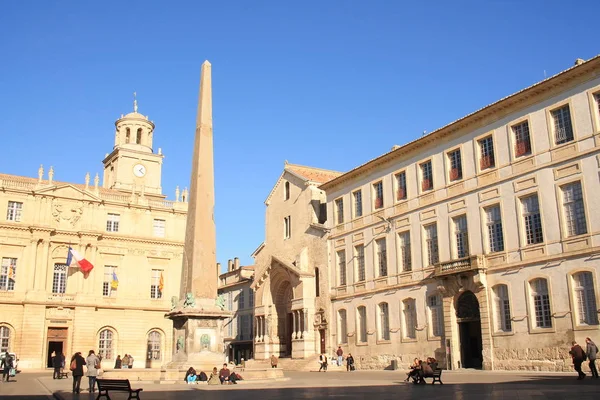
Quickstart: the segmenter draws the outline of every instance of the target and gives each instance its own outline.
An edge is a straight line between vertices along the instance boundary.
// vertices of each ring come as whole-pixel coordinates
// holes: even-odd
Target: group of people
[[[589,367],[593,378],[598,378],[598,372],[595,363],[598,351],[596,344],[588,337],[586,337],[586,351],[575,341],[572,342],[572,346],[569,353],[572,357],[574,368],[578,375],[578,380],[583,380],[586,376],[586,374],[582,372],[581,366],[584,361],[589,360]]]
[[[53,353],[51,357],[51,361],[53,368],[54,372],[53,373],[53,379],[60,379],[65,366],[65,357],[64,353]]]
[[[424,384],[425,382],[424,378],[433,376],[433,372],[438,368],[438,363],[436,359],[432,357],[428,357],[425,362],[419,359],[420,358],[415,358],[412,365],[411,364],[410,369],[407,373],[407,377],[405,381],[408,382],[412,378],[414,384]]]
[[[2,380],[8,382],[10,381],[10,377],[16,375],[16,362],[13,358],[8,351],[6,351],[0,363],[0,368],[3,372],[2,376]]]
[[[188,369],[184,378],[184,381],[189,384],[194,384],[198,382],[207,382],[208,385],[230,384],[237,384],[237,380],[242,380],[242,377],[234,371],[235,366],[232,362],[230,371],[226,362],[219,372],[216,367],[214,367],[209,377],[203,372],[198,373],[192,366]]]
[[[84,375],[84,371],[83,367],[85,366],[87,370],[86,370],[85,374],[88,378],[89,382],[89,392],[91,393],[95,392],[96,380],[99,374],[101,367],[101,357],[97,356],[94,350],[90,350],[86,358],[83,357],[81,352],[76,352],[72,357],[70,363],[70,369],[72,373],[73,381],[73,393],[80,393],[80,387],[81,379]]]
[[[323,371],[326,372],[328,365],[328,358],[326,354],[321,354],[318,361],[320,365],[319,372]],[[336,356],[332,362],[336,362],[338,366],[343,366],[344,357],[343,356],[343,349],[339,346],[335,354]],[[348,355],[346,358],[346,367],[347,371],[355,371],[354,359],[351,353],[348,353]]]
[[[120,355],[118,355],[115,361],[115,364],[114,369],[132,369],[133,367],[134,359],[132,355],[125,354],[122,359]]]

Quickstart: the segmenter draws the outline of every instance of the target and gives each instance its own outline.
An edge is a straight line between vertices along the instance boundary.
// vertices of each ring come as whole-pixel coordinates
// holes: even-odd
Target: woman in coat
[[[91,393],[95,392],[95,388],[96,380],[98,375],[98,371],[100,368],[100,360],[95,354],[94,350],[90,350],[87,358],[86,359],[87,374],[89,381],[89,392]]]
[[[209,379],[208,380],[207,384],[210,385],[220,385],[221,383],[219,377],[219,373],[216,367],[214,367]]]
[[[82,357],[81,352],[76,352],[71,359],[70,364],[70,368],[72,372],[73,380],[73,393],[80,393],[80,384],[82,376],[84,375],[83,371],[83,367],[86,363],[85,359]]]

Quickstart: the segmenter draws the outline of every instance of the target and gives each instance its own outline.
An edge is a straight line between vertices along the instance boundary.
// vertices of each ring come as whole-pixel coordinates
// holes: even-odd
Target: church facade
[[[391,151],[319,186],[327,196],[327,246],[329,294],[331,301],[329,353],[339,344],[353,354],[359,368],[386,368],[394,359],[407,366],[413,358],[435,357],[446,368],[478,368],[494,370],[528,370],[565,371],[573,368],[569,352],[572,340],[583,344],[586,336],[599,341],[600,200],[594,193],[600,192],[600,56],[586,62],[578,59],[574,67],[485,107],[406,145],[394,147]]]
[[[154,123],[137,111],[137,103],[133,112],[117,119],[113,151],[104,158],[103,184],[97,174],[93,179],[87,173],[84,185],[55,181],[52,167],[46,172],[40,167],[37,178],[0,174],[0,209],[4,213],[0,222],[0,308],[0,351],[16,352],[22,369],[49,367],[52,352],[63,352],[68,359],[76,350],[85,353],[92,348],[103,356],[103,367],[112,368],[117,355],[131,354],[134,358],[134,367],[158,367],[170,359],[172,344],[172,322],[163,316],[170,310],[171,297],[179,295],[184,237],[187,209],[186,191],[176,193],[176,201],[168,201],[162,193],[161,174],[163,155],[153,150]],[[69,248],[74,249],[95,267],[87,274],[66,265]]]

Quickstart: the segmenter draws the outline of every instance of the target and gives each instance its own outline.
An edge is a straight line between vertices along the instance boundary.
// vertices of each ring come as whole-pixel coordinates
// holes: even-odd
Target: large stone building
[[[55,181],[52,167],[46,174],[41,166],[37,178],[0,174],[0,207],[6,217],[0,222],[0,308],[0,351],[10,350],[17,353],[21,368],[49,367],[51,352],[64,352],[68,357],[76,351],[97,350],[104,358],[105,367],[111,367],[117,355],[132,354],[135,360],[134,367],[157,367],[170,357],[172,342],[172,322],[163,316],[170,309],[171,297],[179,295],[183,246],[187,208],[185,191],[173,201],[167,201],[161,186],[162,153],[152,151],[154,124],[138,112],[135,104],[134,111],[116,120],[114,150],[104,158],[104,177],[102,187],[97,174],[91,183],[89,173],[85,177],[85,184],[75,184]],[[76,250],[95,266],[86,276],[76,268],[69,268],[66,263],[69,246]]]
[[[582,343],[587,335],[600,341],[598,281],[600,240],[600,190],[600,56],[586,62],[579,60],[569,69],[485,107],[408,144],[399,147],[319,186],[327,195],[328,220],[328,268],[333,320],[331,352],[338,343],[352,353],[361,368],[386,368],[394,358],[407,365],[413,357],[434,356],[450,368],[519,369],[560,371],[572,368],[568,353],[572,339]]]
[[[219,275],[219,287],[218,291],[225,301],[226,309],[232,312],[232,316],[225,321],[224,330],[224,347],[226,356],[228,361],[235,361],[236,365],[241,363],[242,360],[248,360],[253,358],[253,331],[254,309],[254,294],[251,286],[254,276],[254,266],[240,266],[238,257],[228,261],[227,271]]]
[[[323,223],[325,219],[325,193],[317,186],[341,174],[337,172],[286,163],[283,172],[266,200],[265,241],[252,253],[255,260],[255,279],[251,287],[255,292],[255,333],[254,354],[256,359],[266,359],[272,354],[297,358],[305,358],[324,350],[328,336],[329,322],[329,301],[327,277],[327,244],[324,238],[326,231]]]

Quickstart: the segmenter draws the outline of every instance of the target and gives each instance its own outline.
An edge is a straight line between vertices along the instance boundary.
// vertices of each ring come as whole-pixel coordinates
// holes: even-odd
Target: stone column
[[[305,323],[304,314],[304,310],[299,310],[298,313],[299,313],[300,325],[300,333],[299,331],[300,338],[304,338]]]
[[[303,337],[306,338],[308,334],[308,323],[307,323],[309,320],[308,316],[309,314],[308,309],[304,309],[303,312],[304,316],[304,320],[305,322],[303,326]]]
[[[297,323],[296,319],[297,313],[296,311],[292,311],[292,339],[296,339],[297,329]]]

